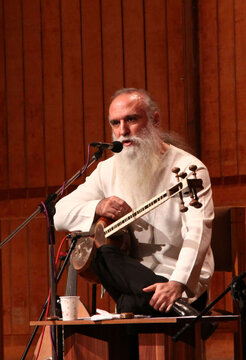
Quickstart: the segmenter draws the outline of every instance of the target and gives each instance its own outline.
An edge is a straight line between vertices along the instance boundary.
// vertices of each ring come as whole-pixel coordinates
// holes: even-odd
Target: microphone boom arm
[[[69,180],[65,182],[64,186],[61,186],[55,193],[48,195],[48,196],[44,202],[45,205],[49,203],[51,201],[55,201],[59,195],[61,195],[64,190],[66,189],[76,180],[84,173],[84,171],[101,158],[103,152],[101,148],[99,150],[95,152],[89,161],[88,164],[85,165],[72,176]],[[0,249],[4,246],[22,229],[34,218],[43,211],[43,206],[41,203],[36,210],[22,223],[9,235],[1,242],[0,243]]]

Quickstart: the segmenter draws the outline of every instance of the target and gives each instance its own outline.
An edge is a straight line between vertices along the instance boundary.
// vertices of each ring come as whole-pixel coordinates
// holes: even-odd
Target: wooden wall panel
[[[237,162],[238,155],[236,150],[237,146],[237,135],[235,97],[235,49],[234,42],[235,38],[234,29],[234,8],[233,10],[234,1],[225,1],[227,2],[220,1],[218,4],[218,52],[219,68],[218,66],[219,74],[219,104],[220,114],[219,114],[221,138],[221,176],[232,176],[238,172],[238,160]]]
[[[124,87],[146,88],[145,59],[145,40],[144,23],[143,4],[142,0],[137,0],[133,1],[129,0],[122,1],[123,31],[123,37],[124,41],[123,45],[124,53],[123,55],[124,59]]]
[[[48,259],[47,252],[48,247],[47,243],[46,224],[43,218],[37,218],[31,222],[31,226],[20,233],[2,250],[2,256],[4,268],[3,298],[4,332],[5,355],[4,359],[19,359],[23,353],[30,337],[30,335],[34,329],[29,326],[29,321],[34,318],[38,319],[42,311],[44,303],[48,295],[48,270],[47,263]],[[1,237],[7,236],[14,227],[25,219],[12,220],[1,220],[2,230]],[[65,276],[58,286],[58,294],[64,294],[65,289],[64,284]],[[39,337],[36,337],[28,354],[27,359],[31,359],[36,342]]]
[[[17,0],[10,1],[4,1],[5,27],[5,45],[6,67],[6,79],[7,85],[6,92],[8,131],[8,147],[9,169],[9,186],[12,188],[24,187],[26,184],[25,140],[24,133],[25,129],[24,108],[23,68],[23,44],[22,13],[21,2]]]
[[[182,2],[175,0],[172,3],[167,1],[167,26],[168,38],[167,42],[168,46],[168,63],[169,99],[170,121],[170,130],[186,137],[185,111],[185,104],[184,83],[185,71],[183,59],[184,59],[184,46],[183,9]]]
[[[166,131],[170,129],[169,106],[169,98],[168,89],[169,83],[167,73],[168,75],[168,50],[167,35],[168,37],[166,20],[167,14],[166,3],[159,0],[147,0],[145,3],[145,40],[146,46],[146,69],[147,85],[148,91],[152,94],[153,98],[158,99],[158,103],[162,111],[161,114],[161,126]]]
[[[80,3],[78,0],[74,0],[69,2],[61,2],[62,42],[63,90],[64,127],[65,169],[65,175],[66,179],[70,178],[84,163],[84,142],[83,109],[82,98],[83,94],[82,89],[82,54],[81,31],[81,24]]]
[[[2,250],[2,258],[4,269],[3,285],[4,321],[5,332],[10,333],[12,331],[16,333],[28,334],[31,330],[28,325],[26,319],[38,318],[42,310],[43,305],[48,295],[48,289],[50,285],[49,272],[49,255],[48,238],[46,226],[46,220],[44,215],[39,215],[31,221],[31,223],[15,236]],[[5,238],[23,222],[26,218],[12,219],[1,220],[1,239]],[[58,284],[58,294],[61,295],[65,294],[66,271]],[[55,249],[56,254],[64,234],[57,234]],[[66,240],[62,249],[63,254],[68,246]]]
[[[3,0],[1,0],[0,3],[0,109],[1,107],[0,116],[0,132],[1,136],[0,147],[0,171],[1,175],[0,180],[0,188],[8,188],[8,140],[7,133],[8,135],[7,128],[8,124],[7,123],[7,119],[6,114],[7,116],[6,88],[6,84],[5,80],[6,76],[5,40],[4,14],[3,11]]]
[[[244,1],[219,1],[200,2],[199,11],[200,35],[200,68],[201,114],[202,158],[209,168],[214,186],[215,197],[217,206],[221,204],[245,205],[245,197],[240,196],[245,193],[245,153],[246,149],[245,140],[245,119],[246,111],[244,97],[245,99],[245,17],[246,9]],[[226,197],[221,196],[222,192],[226,192]],[[241,194],[238,193],[237,188],[240,189]]]
[[[28,187],[40,187],[44,186],[45,182],[44,141],[43,111],[42,94],[42,69],[41,46],[41,34],[40,11],[40,6],[39,1],[26,0],[22,2],[23,14],[23,60],[24,82],[24,95],[25,127],[26,169],[26,178],[27,176],[26,185]]]
[[[217,37],[217,1],[211,1],[207,2],[201,1],[199,8],[199,20],[200,26],[199,30],[200,56],[200,89],[201,125],[201,154],[202,158],[210,170],[210,176],[215,177],[220,176],[221,172],[220,139],[219,109],[218,66]]]
[[[3,359],[4,344],[3,343],[4,336],[3,323],[3,284],[2,277],[3,279],[2,272],[2,257],[0,253],[0,307],[1,311],[0,322],[0,358]],[[0,224],[0,235],[1,233],[1,222]]]
[[[10,62],[8,34],[11,27],[8,20],[9,12],[19,17],[19,22],[15,22],[13,33],[13,49],[19,49],[20,56],[14,64],[14,71],[6,71],[6,82],[10,88],[14,88],[8,80],[8,72],[15,78],[15,87],[19,93],[15,98],[17,102],[22,97],[22,121],[16,121],[13,127],[18,130],[17,134],[11,135],[14,130],[9,131],[8,141],[5,146],[11,143],[8,153],[11,162],[12,157],[22,163],[18,166],[10,165],[14,172],[12,177],[17,181],[18,177],[22,177],[22,185],[17,187],[25,192],[29,188],[44,194],[44,188],[59,186],[67,176],[74,173],[90,141],[110,139],[111,131],[106,122],[108,105],[110,96],[116,89],[125,85],[127,76],[130,80],[127,86],[137,86],[146,87],[148,78],[150,88],[160,101],[166,127],[171,127],[169,123],[168,87],[167,44],[172,48],[173,41],[167,41],[166,4],[158,0],[152,9],[150,2],[99,2],[93,2],[75,0],[71,3],[55,1],[33,2],[26,0],[22,2],[16,0],[13,7],[8,3],[5,10],[6,26],[4,30],[6,34],[6,64]],[[178,0],[176,4],[167,3],[174,15],[170,20],[171,27],[174,20],[177,5],[180,16],[182,5]],[[176,38],[175,30],[180,35],[178,42],[182,37],[182,19],[178,28],[174,25],[170,37]],[[176,56],[176,60],[183,69],[184,56]],[[184,106],[184,97],[177,102],[181,110]],[[1,160],[2,167],[7,165],[6,157]],[[175,78],[175,69],[171,60],[170,65]],[[19,149],[13,144],[19,142]],[[8,96],[6,104],[10,101],[11,96]],[[185,132],[185,126],[181,125],[182,131]],[[16,111],[16,105],[10,107]],[[11,129],[11,120],[7,124]],[[173,92],[175,98],[175,83]],[[172,108],[176,111],[177,105]]]
[[[11,254],[11,250],[10,246],[5,246],[1,251],[2,268],[3,272],[2,281],[3,281],[2,286],[3,291],[2,294],[2,303],[4,304],[3,311],[3,322],[4,334],[11,334],[11,316],[12,310],[10,300],[12,296],[11,289],[11,273],[10,264]],[[1,220],[1,239],[4,239],[10,232],[10,230],[9,221],[5,220]]]
[[[245,206],[246,193],[246,189],[245,182],[241,184],[237,177],[233,177],[232,180],[234,183],[215,185],[212,186],[214,203],[219,206]],[[217,181],[216,177],[215,181]],[[237,181],[239,182],[237,185]]]
[[[46,183],[51,186],[55,186],[62,183],[64,179],[64,143],[63,120],[63,107],[62,96],[63,92],[62,75],[61,41],[61,28],[60,7],[60,3],[58,0],[50,1],[46,0],[41,2],[42,36],[42,55],[43,77],[44,121],[43,123],[45,131],[45,153],[46,175]]]
[[[82,0],[81,5],[82,39],[83,72],[83,87],[84,91],[83,95],[84,111],[84,125],[85,131],[84,144],[86,151],[88,143],[95,141],[102,141],[105,133],[104,126],[104,119],[103,104],[104,100],[102,78],[102,58],[101,21],[101,1],[95,1],[93,2]]]
[[[198,31],[199,27],[198,18],[198,10],[199,2],[192,0],[184,1],[183,13],[184,33],[184,69],[185,76],[184,76],[185,118],[185,125],[186,136],[185,138],[192,152],[200,158],[201,154],[201,145],[200,122],[198,120],[200,117],[200,104],[199,81],[199,50]]]
[[[11,254],[10,258],[10,262],[11,290],[11,331],[16,334],[22,334],[28,332],[29,328],[29,324],[25,321],[27,317],[28,319],[30,302],[28,295],[28,280],[29,276],[28,271],[28,249],[27,232],[27,228],[25,230],[15,236],[15,240],[11,242],[10,247]],[[10,231],[13,231],[20,223],[20,219],[16,220],[12,219],[10,223]]]
[[[105,141],[110,142],[112,138],[112,132],[110,127],[108,124],[108,109],[111,97],[115,91],[123,87],[124,81],[124,67],[123,50],[122,15],[121,0],[117,0],[113,1],[104,1],[101,3],[102,9],[102,43],[103,65],[103,82],[104,104]]]
[[[48,289],[50,285],[49,280],[47,276],[49,268],[48,259],[48,245],[46,223],[44,217],[38,217],[30,223],[27,229],[28,247],[28,265],[29,271],[28,275],[29,293],[29,299],[30,303],[29,310],[29,319],[38,319],[40,315],[42,310],[42,306],[45,301],[48,294]],[[40,289],[42,289],[42,296],[40,296]],[[58,244],[58,241],[55,242]]]
[[[235,45],[236,57],[235,61],[236,73],[236,85],[237,107],[237,132],[238,142],[236,150],[238,154],[239,162],[239,171],[238,171],[240,175],[246,175],[246,144],[245,140],[246,136],[246,104],[245,100],[246,96],[246,68],[245,64],[246,54],[246,41],[245,37],[246,27],[246,21],[245,17],[246,11],[246,4],[244,0],[239,0],[234,3],[235,8],[234,11],[235,16],[234,20],[235,32]]]

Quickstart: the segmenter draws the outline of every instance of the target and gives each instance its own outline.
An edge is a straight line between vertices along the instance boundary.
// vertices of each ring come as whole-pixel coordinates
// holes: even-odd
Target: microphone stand
[[[22,229],[35,217],[42,212],[45,212],[48,218],[49,222],[48,240],[49,246],[50,287],[51,291],[51,304],[50,319],[53,320],[57,318],[56,313],[56,291],[57,283],[53,252],[54,252],[55,236],[54,225],[55,203],[58,197],[62,195],[65,189],[66,189],[85,172],[85,170],[101,158],[104,148],[100,146],[99,148],[82,168],[60,187],[55,193],[48,195],[45,201],[41,203],[35,211],[20,225],[6,238],[0,243],[0,250],[4,246]],[[54,343],[56,343],[55,334],[55,329],[56,328],[52,327],[52,335]],[[55,351],[54,347],[52,347],[52,359],[54,360],[56,358]]]
[[[71,238],[71,244],[68,252],[67,253],[61,268],[57,277],[57,283],[58,283],[64,271],[68,261],[69,261],[70,256],[76,245],[78,237],[75,236]],[[30,338],[26,348],[21,358],[21,360],[23,360],[25,359],[28,352],[39,327],[39,325],[36,325],[32,334]],[[43,306],[43,309],[39,317],[38,321],[41,321],[46,311],[48,303],[49,296],[48,296]]]
[[[178,341],[181,335],[182,335],[189,329],[204,315],[220,300],[230,291],[233,299],[239,301],[239,306],[241,317],[241,321],[242,339],[244,339],[246,334],[246,288],[245,284],[243,280],[246,276],[246,272],[242,272],[240,275],[234,278],[226,289],[213,301],[202,311],[189,323],[185,324],[172,338],[174,342]],[[243,359],[246,360],[246,345],[243,341]]]
[[[103,153],[101,149],[99,149],[99,150],[95,152],[91,159],[89,160],[88,164],[85,165],[75,174],[63,185],[54,193],[48,196],[44,203],[46,206],[49,202],[53,201],[52,202],[56,200],[58,196],[60,196],[63,192],[65,190],[76,180],[83,174],[86,169],[90,167],[93,163],[100,159]],[[0,243],[0,249],[8,243],[19,231],[23,228],[35,217],[42,212],[43,212],[43,205],[39,205],[37,209],[20,225],[6,238],[1,242]]]

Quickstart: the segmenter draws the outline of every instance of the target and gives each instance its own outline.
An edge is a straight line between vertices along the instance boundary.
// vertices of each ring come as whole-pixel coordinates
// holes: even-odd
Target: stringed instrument
[[[130,241],[130,237],[126,228],[131,223],[175,196],[179,196],[181,203],[180,211],[184,212],[189,209],[184,205],[183,196],[190,196],[191,200],[189,205],[199,208],[203,205],[198,200],[197,193],[203,189],[202,183],[201,179],[196,178],[196,166],[193,165],[188,168],[193,172],[194,179],[188,179],[186,173],[179,173],[180,169],[178,168],[173,168],[172,171],[176,174],[177,184],[171,187],[166,191],[159,194],[146,203],[122,217],[118,220],[113,222],[109,219],[102,217],[99,219],[89,234],[78,231],[73,233],[78,237],[77,243],[71,255],[71,260],[74,267],[78,273],[89,281],[95,282],[99,282],[91,267],[91,262],[97,248],[105,244],[113,244],[117,246],[122,250],[126,251],[129,249]]]

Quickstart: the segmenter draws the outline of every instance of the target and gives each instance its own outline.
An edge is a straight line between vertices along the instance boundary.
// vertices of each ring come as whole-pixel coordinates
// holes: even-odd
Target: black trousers
[[[128,312],[132,312],[135,314],[141,314],[155,316],[167,316],[167,313],[157,311],[148,304],[153,294],[142,291],[143,288],[158,282],[165,282],[169,281],[165,277],[157,275],[151,270],[140,263],[139,261],[128,256],[115,246],[111,245],[104,245],[97,250],[92,263],[93,269],[99,278],[103,286],[116,302],[118,313]],[[206,305],[207,297],[207,293],[205,293],[191,305],[199,311],[201,311]],[[168,316],[176,316],[175,312],[168,312]]]

